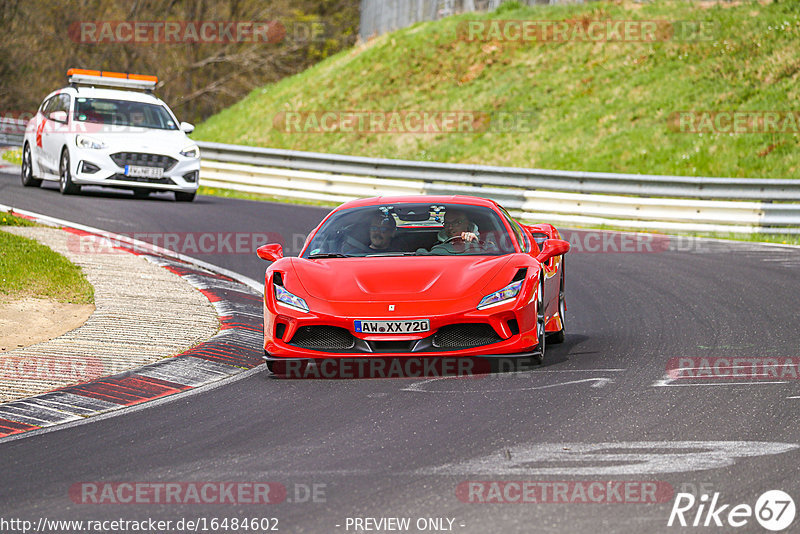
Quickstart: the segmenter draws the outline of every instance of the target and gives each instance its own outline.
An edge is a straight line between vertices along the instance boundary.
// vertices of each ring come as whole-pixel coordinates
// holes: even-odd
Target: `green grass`
[[[9,299],[26,297],[47,298],[63,302],[83,304],[94,303],[94,290],[82,273],[80,268],[49,248],[30,239],[0,231],[0,301]],[[0,216],[0,226],[33,226],[32,222],[3,212]]]
[[[22,161],[21,149],[11,149],[13,150],[8,150],[2,153],[2,159],[14,164],[21,165]]]
[[[341,204],[340,202],[332,202],[295,198],[280,197],[239,191],[214,187],[203,186],[201,185],[198,190],[198,194],[216,196],[226,198],[232,198],[249,200],[307,205],[312,206],[335,207]]]
[[[22,226],[26,227],[35,226],[39,226],[35,223],[27,219],[5,212],[0,212],[0,226]]]
[[[436,22],[417,24],[340,53],[299,74],[253,91],[248,97],[199,125],[194,137],[201,140],[301,150],[430,161],[475,163],[575,170],[708,176],[796,178],[800,167],[800,134],[691,134],[674,132],[668,123],[671,113],[684,110],[770,110],[797,111],[800,93],[800,2],[716,4],[671,0],[639,4],[627,0],[576,5],[523,7],[508,3],[500,13],[460,15]],[[635,20],[700,21],[713,25],[712,39],[698,42],[604,43],[468,42],[457,37],[458,23],[474,19]],[[437,111],[466,110],[533,113],[533,131],[500,133],[286,133],[272,123],[281,112],[317,110]]]

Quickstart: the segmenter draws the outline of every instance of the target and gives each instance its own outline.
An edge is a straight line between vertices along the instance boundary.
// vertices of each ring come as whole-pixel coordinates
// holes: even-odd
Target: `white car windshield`
[[[178,128],[170,114],[163,106],[154,104],[123,100],[88,98],[76,97],[73,120],[79,122],[88,122],[107,125],[169,130],[177,130]]]
[[[500,216],[493,210],[486,207],[458,204],[396,203],[355,208],[339,211],[327,219],[303,252],[302,257],[307,258],[400,256],[421,255],[500,255],[516,252],[514,242]]]

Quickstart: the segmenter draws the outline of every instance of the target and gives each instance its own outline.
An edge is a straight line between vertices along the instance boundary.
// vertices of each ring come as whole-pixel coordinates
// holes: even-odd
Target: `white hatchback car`
[[[193,201],[199,185],[200,156],[199,147],[186,135],[194,130],[193,124],[179,123],[167,105],[151,93],[158,80],[153,76],[71,69],[67,72],[70,85],[48,95],[27,125],[24,138],[21,176],[23,185],[37,187],[44,180],[59,181],[61,194],[79,193],[81,185],[108,186],[129,189],[138,197],[146,197],[151,191],[174,191],[176,201]]]

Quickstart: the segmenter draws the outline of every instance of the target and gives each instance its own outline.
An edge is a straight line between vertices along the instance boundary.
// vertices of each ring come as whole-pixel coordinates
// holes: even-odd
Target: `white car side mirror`
[[[67,123],[67,112],[60,110],[58,111],[54,111],[49,114],[48,118],[51,120],[63,123]]]
[[[193,124],[186,122],[181,122],[180,125],[180,130],[187,134],[191,133],[194,129],[195,128]]]

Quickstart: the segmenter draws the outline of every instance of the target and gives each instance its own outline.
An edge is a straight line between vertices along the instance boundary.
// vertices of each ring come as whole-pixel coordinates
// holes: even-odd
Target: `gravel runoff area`
[[[87,280],[94,286],[96,310],[83,325],[55,339],[0,354],[0,403],[18,399],[142,366],[182,352],[216,334],[219,329],[219,319],[214,307],[204,295],[179,276],[148,261],[145,257],[121,250],[88,252],[76,246],[77,236],[61,229],[41,227],[3,227],[2,230],[33,239],[51,248],[82,268]]]

